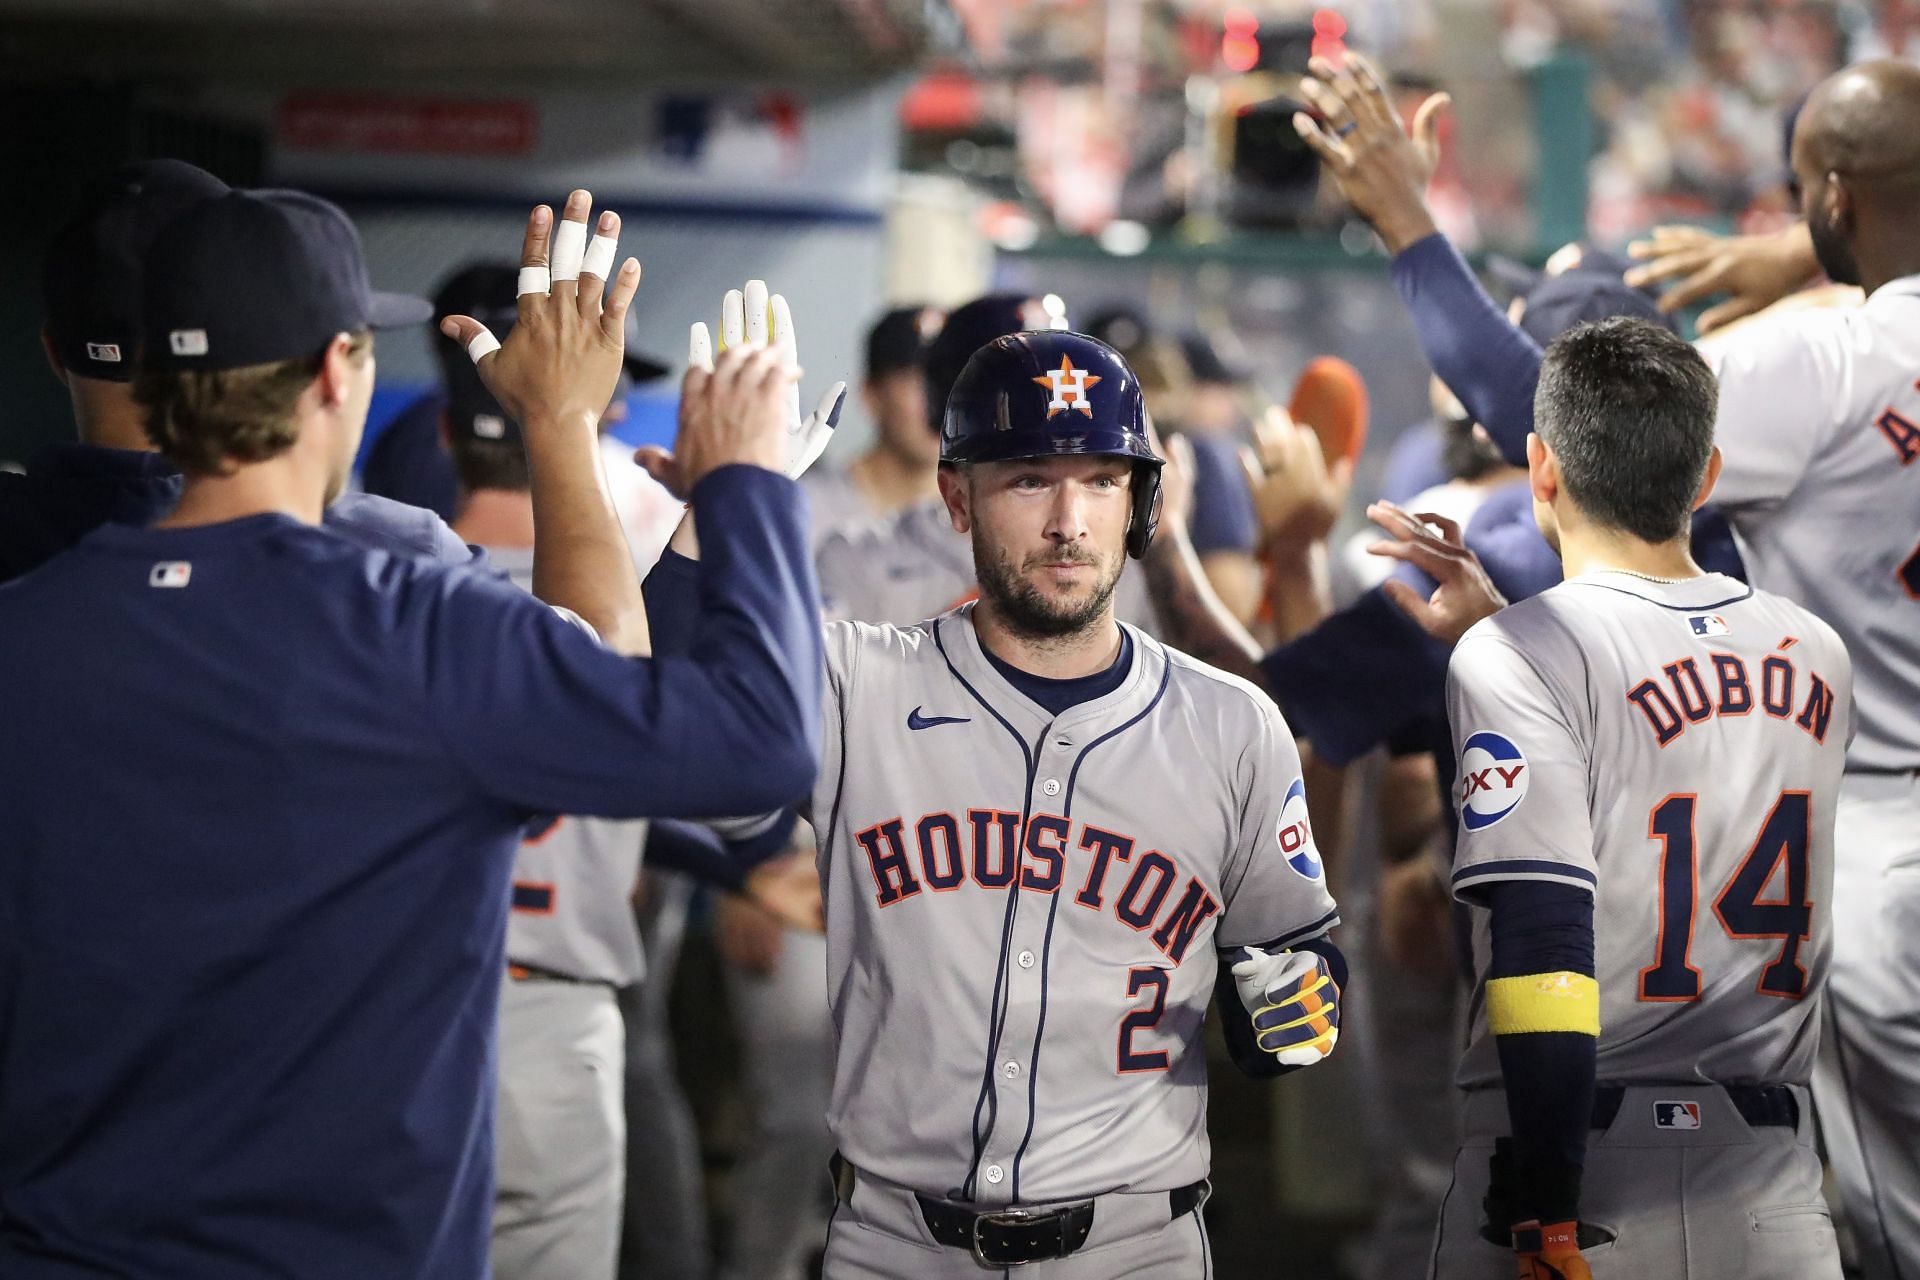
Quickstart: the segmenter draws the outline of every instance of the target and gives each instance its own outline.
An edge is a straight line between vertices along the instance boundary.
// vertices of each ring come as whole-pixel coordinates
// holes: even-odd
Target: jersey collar
[[[1082,724],[1102,724],[1122,720],[1144,708],[1160,688],[1167,659],[1163,650],[1142,632],[1122,621],[1133,642],[1133,661],[1129,673],[1116,689],[1098,698],[1071,707],[1056,720],[1003,677],[983,652],[972,619],[974,604],[970,602],[933,621],[950,663],[968,684],[1032,744],[1045,732],[1068,734]]]

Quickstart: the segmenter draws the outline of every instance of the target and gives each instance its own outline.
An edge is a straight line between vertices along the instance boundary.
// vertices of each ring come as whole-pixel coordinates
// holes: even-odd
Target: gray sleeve
[[[1454,789],[1459,821],[1452,885],[1455,896],[1473,903],[1476,890],[1500,880],[1538,880],[1565,883],[1592,892],[1597,882],[1589,804],[1589,748],[1567,696],[1518,649],[1483,623],[1468,634],[1455,649],[1448,672],[1448,707],[1458,763]]]
[[[1795,489],[1852,404],[1847,313],[1827,310],[1802,310],[1758,317],[1720,336],[1706,339],[1698,347],[1720,383],[1715,437],[1723,455],[1723,469],[1712,496],[1716,503],[1729,509],[1780,501]]]
[[[1215,943],[1221,948],[1269,944],[1284,947],[1324,934],[1340,922],[1337,909],[1326,882],[1324,866],[1315,844],[1306,804],[1303,772],[1297,747],[1278,709],[1264,698],[1259,698],[1259,725],[1242,761],[1247,786],[1239,842],[1224,878],[1225,907]]]

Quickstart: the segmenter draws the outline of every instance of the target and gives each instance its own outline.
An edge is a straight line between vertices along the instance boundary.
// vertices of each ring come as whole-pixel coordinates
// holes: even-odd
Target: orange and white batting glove
[[[1572,1221],[1543,1225],[1536,1221],[1525,1221],[1513,1227],[1513,1246],[1517,1255],[1519,1280],[1592,1280],[1591,1270],[1581,1255],[1578,1244],[1578,1223]]]

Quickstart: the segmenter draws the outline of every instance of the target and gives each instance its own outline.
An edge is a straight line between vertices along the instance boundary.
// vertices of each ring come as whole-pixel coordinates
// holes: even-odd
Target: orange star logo
[[[1086,391],[1104,379],[1073,366],[1069,357],[1063,356],[1061,368],[1030,379],[1035,383],[1049,388],[1051,395],[1047,416],[1049,420],[1061,412],[1075,408],[1089,419],[1094,415]]]

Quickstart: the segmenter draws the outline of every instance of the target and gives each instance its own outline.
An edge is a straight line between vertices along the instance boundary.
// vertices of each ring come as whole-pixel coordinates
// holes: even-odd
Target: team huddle
[[[231,190],[184,164],[127,171],[72,221],[49,268],[48,352],[72,392],[83,444],[0,485],[0,662],[14,673],[0,745],[0,1276],[610,1277],[620,1229],[619,989],[643,971],[628,900],[644,853],[805,921],[816,893],[832,1039],[827,1277],[1208,1277],[1207,1021],[1216,1020],[1238,1069],[1274,1078],[1335,1057],[1345,1007],[1369,997],[1340,947],[1326,830],[1345,785],[1324,710],[1358,692],[1300,675],[1360,617],[1323,608],[1273,645],[1256,643],[1202,571],[1190,536],[1192,447],[1163,445],[1129,354],[1018,298],[993,296],[937,321],[948,369],[925,359],[938,494],[822,543],[808,523],[845,386],[802,415],[796,317],[758,280],[723,300],[719,339],[694,323],[675,446],[637,461],[688,510],[644,582],[609,492],[601,420],[633,366],[625,335],[642,274],[586,191],[531,212],[517,262],[480,271],[439,330],[453,356],[444,429],[463,505],[455,521],[348,490],[374,384],[373,331],[427,320],[425,302],[373,292],[351,221],[301,192]],[[1407,656],[1392,678],[1441,703],[1452,866],[1471,970],[1457,1153],[1425,1270],[1439,1280],[1836,1280],[1843,1272],[1822,1157],[1865,1276],[1920,1276],[1920,874],[1920,427],[1920,68],[1877,62],[1840,72],[1807,102],[1793,141],[1809,264],[1867,295],[1848,309],[1783,309],[1696,344],[1625,306],[1576,313],[1540,341],[1489,303],[1418,202],[1370,169],[1412,144],[1369,65],[1315,61],[1298,127],[1404,270],[1437,282],[1425,302],[1491,335],[1432,362],[1511,467],[1561,581],[1508,605],[1460,527],[1441,513],[1376,510],[1391,555],[1425,574],[1390,591]],[[1292,423],[1248,479],[1263,528],[1295,527],[1272,510],[1313,433]],[[1730,523],[1741,563],[1706,562],[1702,508]],[[560,1078],[601,1122],[569,1130],[548,1086]],[[568,1074],[553,1049],[587,1044],[611,1070]],[[872,574],[863,538],[910,562],[902,575]],[[812,833],[800,886],[781,856]],[[1492,351],[1525,367],[1481,376]]]

